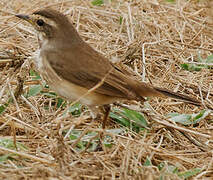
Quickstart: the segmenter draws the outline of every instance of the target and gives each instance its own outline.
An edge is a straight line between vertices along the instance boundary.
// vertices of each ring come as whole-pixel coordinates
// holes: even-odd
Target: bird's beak
[[[31,24],[33,24],[32,17],[31,19],[29,15],[22,14],[18,14],[16,15],[15,16],[28,22]]]
[[[16,14],[18,15],[14,15],[17,17],[24,20],[29,20],[31,18],[27,15],[21,14]]]

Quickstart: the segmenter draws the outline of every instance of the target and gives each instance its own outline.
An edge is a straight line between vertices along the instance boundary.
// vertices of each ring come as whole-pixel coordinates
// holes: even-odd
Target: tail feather
[[[155,90],[164,95],[169,97],[181,100],[190,104],[196,105],[197,106],[201,106],[201,102],[195,99],[188,96],[184,95],[174,92],[167,90],[162,88],[154,87]]]

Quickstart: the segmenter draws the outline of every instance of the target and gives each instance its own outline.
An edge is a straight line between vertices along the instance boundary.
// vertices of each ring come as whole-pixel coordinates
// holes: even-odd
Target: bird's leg
[[[91,115],[93,120],[95,119],[99,119],[103,120],[102,123],[102,128],[105,129],[106,124],[109,114],[111,107],[110,105],[106,104],[107,105],[98,106],[100,107],[94,106],[89,106],[89,108],[91,111]],[[101,118],[101,114],[105,115],[104,116],[103,119]]]
[[[111,107],[110,105],[102,105],[104,106],[99,106],[99,111],[101,111],[104,115],[104,117],[102,123],[102,128],[105,129],[106,124],[109,114]],[[98,144],[95,151],[103,151],[105,148],[102,142],[102,141],[104,138],[104,131],[99,131],[98,134],[99,138],[98,139]],[[92,106],[92,110],[95,110],[94,106],[93,108]],[[95,112],[97,112],[96,110]],[[96,114],[97,116],[97,113]]]
[[[111,107],[108,103],[107,105],[103,105],[104,117],[102,125],[102,128],[105,129],[106,124],[111,108]]]
[[[100,116],[100,109],[96,106],[88,106],[88,107],[90,110],[90,114],[93,120],[96,119],[98,119]]]

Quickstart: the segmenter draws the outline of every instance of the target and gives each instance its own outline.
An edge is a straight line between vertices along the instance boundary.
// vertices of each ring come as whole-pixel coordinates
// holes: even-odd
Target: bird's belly
[[[95,106],[99,105],[108,104],[115,102],[116,100],[115,98],[97,93],[93,92],[88,92],[88,89],[84,88],[69,82],[65,80],[63,80],[56,84],[50,84],[50,87],[60,95],[72,101],[79,100],[80,102],[89,106]]]

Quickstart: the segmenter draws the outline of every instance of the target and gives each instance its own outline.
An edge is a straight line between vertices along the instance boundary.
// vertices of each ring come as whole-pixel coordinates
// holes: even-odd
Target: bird
[[[30,23],[37,32],[39,48],[39,52],[37,57],[34,61],[40,74],[48,84],[50,88],[56,92],[59,95],[70,101],[75,101],[77,98],[83,104],[92,109],[97,106],[101,107],[105,110],[105,115],[103,119],[103,126],[104,128],[110,111],[110,104],[120,101],[129,100],[144,101],[144,97],[168,97],[180,100],[195,105],[200,106],[201,102],[195,98],[163,88],[154,86],[139,80],[130,75],[117,65],[111,62],[100,53],[98,52],[82,39],[70,20],[62,13],[56,10],[51,9],[41,9],[36,11],[31,14],[16,14],[15,16]],[[87,92],[94,87],[93,91]]]

